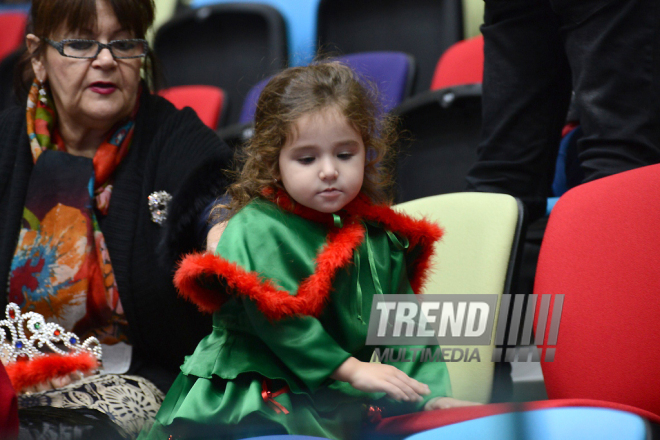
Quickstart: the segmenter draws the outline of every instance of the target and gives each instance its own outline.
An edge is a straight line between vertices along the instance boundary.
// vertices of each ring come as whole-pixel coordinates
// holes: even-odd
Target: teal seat
[[[648,438],[649,430],[645,421],[635,414],[605,408],[567,407],[501,414],[481,418],[433,429],[407,437],[405,440],[434,440],[438,439],[449,440],[457,439],[464,440],[622,440],[644,440]]]

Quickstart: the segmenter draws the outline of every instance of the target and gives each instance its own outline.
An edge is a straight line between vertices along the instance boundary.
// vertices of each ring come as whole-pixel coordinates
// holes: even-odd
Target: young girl
[[[386,416],[463,404],[450,398],[449,376],[444,362],[397,362],[396,366],[370,362],[374,348],[365,344],[372,301],[375,294],[420,292],[435,242],[442,235],[439,226],[391,211],[385,190],[390,178],[382,160],[390,151],[393,128],[386,118],[379,118],[377,106],[349,68],[335,61],[285,70],[269,82],[259,100],[255,120],[255,135],[246,148],[246,159],[237,183],[230,188],[230,217],[214,253],[187,256],[174,278],[180,292],[206,312],[213,312],[213,329],[181,367],[181,372],[164,401],[153,429],[140,438],[241,438],[270,434],[300,434],[335,439],[359,438],[360,429],[369,416],[382,410]]]

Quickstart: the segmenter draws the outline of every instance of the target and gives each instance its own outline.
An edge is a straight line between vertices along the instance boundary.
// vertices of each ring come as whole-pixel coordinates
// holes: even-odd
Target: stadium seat
[[[18,403],[17,396],[13,388],[4,366],[0,364],[0,438],[7,439],[17,438],[19,432]]]
[[[442,56],[437,63],[430,89],[435,90],[454,86],[470,84],[481,84],[483,81],[484,57],[483,46],[484,48],[484,41],[482,36],[478,36],[473,38],[459,42],[451,46]]]
[[[327,439],[319,437],[306,436],[298,435],[272,435],[268,436],[253,437],[248,439],[242,439],[245,440],[327,440]]]
[[[186,107],[191,107],[205,124],[215,131],[218,127],[219,123],[222,119],[225,100],[225,95],[223,90],[217,87],[211,86],[177,86],[159,91],[158,94],[171,102],[179,109]]]
[[[383,112],[388,112],[412,95],[416,79],[417,67],[414,57],[408,54],[400,52],[384,52],[370,52],[354,53],[337,57],[337,60],[345,63],[351,67],[359,76],[376,85]]]
[[[416,70],[415,60],[409,55],[399,52],[371,52],[369,53],[359,53],[336,57],[337,60],[345,63],[355,70],[359,75],[376,85],[383,105],[383,109],[386,113],[411,95],[414,83]],[[239,121],[241,123],[247,123],[253,120],[259,95],[270,79],[269,77],[254,86],[248,93],[244,102]]]
[[[660,383],[653,372],[660,361],[660,334],[654,330],[660,312],[655,289],[660,279],[660,267],[656,262],[660,249],[660,165],[652,165],[585,183],[572,189],[559,200],[550,217],[540,254],[534,291],[535,295],[551,295],[553,302],[563,298],[556,342],[550,340],[548,331],[543,339],[541,361],[549,400],[529,402],[522,404],[496,404],[433,411],[383,419],[375,431],[384,434],[408,435],[436,427],[506,412],[558,407],[596,407],[616,409],[636,414],[655,424],[660,424]],[[547,356],[553,354],[552,362]]]
[[[636,407],[660,416],[660,383],[652,372],[660,362],[660,333],[653,330],[660,317],[660,307],[655,288],[660,282],[660,267],[657,263],[660,248],[660,165],[653,165],[599,179],[573,188],[561,197],[551,214],[540,253],[535,284],[535,294],[565,295],[559,336],[554,362],[541,362],[549,399],[581,398],[615,402]]]
[[[510,294],[512,285],[517,276],[523,231],[523,211],[521,202],[513,197],[503,194],[462,192],[423,198],[396,205],[395,209],[417,217],[424,217],[437,222],[444,228],[445,234],[436,247],[436,255],[433,265],[437,267],[427,281],[423,293],[432,294],[484,294],[497,295]],[[447,362],[454,398],[483,403],[490,402],[493,386],[501,386],[499,374],[493,381],[496,364],[491,361],[496,340],[495,335],[496,329],[493,325],[491,344],[479,347],[480,362]],[[442,346],[446,348],[474,349],[474,346]]]
[[[481,85],[483,74],[483,38],[479,36],[453,45],[445,52],[437,63],[430,91],[418,94],[405,101],[393,111],[401,118],[401,127],[411,140],[402,142],[397,168],[398,202],[432,195],[462,191],[465,187],[465,177],[477,158],[476,150],[479,142],[481,123]]]
[[[24,51],[23,47],[11,53],[0,61],[0,111],[15,105],[25,105],[25,102],[20,102],[14,91],[13,84],[14,74],[14,70],[18,62]]]
[[[315,41],[317,32],[316,27],[318,0],[242,0],[243,3],[260,3],[272,6],[279,10],[282,14],[287,24],[289,44],[290,65],[294,66],[305,65],[312,61],[316,47]],[[198,8],[214,4],[235,2],[237,0],[191,0],[189,3],[192,8]]]
[[[410,55],[398,52],[370,52],[353,54],[337,57],[336,59],[352,67],[360,76],[376,86],[383,109],[387,113],[411,94],[415,78],[416,67],[414,58]],[[245,98],[239,119],[239,123],[222,130],[219,134],[229,145],[236,145],[248,139],[252,134],[251,127],[256,109],[258,99],[265,86],[271,78],[266,78],[252,87]]]
[[[397,203],[433,195],[463,191],[466,185],[465,178],[469,170],[476,160],[481,127],[481,84],[474,84],[427,92],[411,97],[392,111],[399,117],[404,136],[400,142],[400,147],[396,167],[396,175]]]
[[[320,0],[318,12],[318,36],[319,52],[336,55],[372,51],[398,51],[411,54],[417,60],[419,77],[413,93],[429,89],[436,62],[447,48],[463,38],[462,0]]]
[[[446,439],[479,440],[484,439],[486,432],[488,440],[645,440],[650,437],[650,429],[642,418],[634,414],[610,409],[581,407],[583,408],[554,408],[523,412],[514,412],[495,415],[463,422],[419,433],[406,438],[405,440],[427,440]]]
[[[222,88],[225,92],[229,103],[226,123],[237,123],[240,112],[240,105],[230,105],[241,103],[250,88],[262,79],[287,66],[287,49],[286,28],[281,14],[271,6],[256,4],[231,3],[211,6],[185,12],[163,25],[156,33],[154,48],[162,63],[167,87],[183,85],[211,85]]]
[[[26,12],[13,10],[4,12],[0,12],[0,60],[1,60],[24,44],[25,33],[25,29],[28,17]]]

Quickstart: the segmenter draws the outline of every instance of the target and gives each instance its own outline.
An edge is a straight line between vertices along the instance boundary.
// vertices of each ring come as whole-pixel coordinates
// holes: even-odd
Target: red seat
[[[453,86],[471,84],[481,84],[483,80],[484,58],[484,38],[480,35],[470,39],[464,40],[454,44],[442,55],[436,66],[431,85],[431,91]]]
[[[554,362],[542,362],[548,396],[552,399],[579,398],[596,399],[623,403],[660,415],[660,383],[655,373],[660,363],[660,334],[655,326],[660,319],[660,302],[657,295],[660,284],[660,227],[660,165],[652,165],[612,176],[578,186],[563,195],[552,212],[540,253],[535,284],[535,294],[565,294],[560,330]]]
[[[24,12],[17,12],[13,11],[9,12],[0,13],[0,60],[1,60],[10,53],[19,48],[24,43],[25,33],[25,29],[27,21],[27,14]]]
[[[215,86],[199,85],[193,86],[179,86],[173,87],[159,91],[158,94],[171,102],[179,109],[186,107],[191,107],[205,124],[214,130],[217,130],[221,117],[225,99],[225,94],[223,90]]]
[[[10,439],[17,438],[19,429],[18,408],[17,397],[3,365],[0,362],[0,438],[5,439]]]
[[[660,248],[660,165],[652,165],[583,184],[574,188],[561,197],[551,214],[545,234],[538,263],[534,293],[538,295],[564,295],[563,306],[556,345],[546,346],[541,357],[547,393],[550,400],[516,404],[497,404],[432,411],[384,419],[376,426],[376,432],[384,434],[406,435],[437,427],[507,411],[567,406],[585,406],[604,407],[628,411],[660,424],[660,384],[655,371],[660,362],[660,334],[655,327],[660,318],[660,302],[657,297],[660,280],[660,266],[657,260]],[[555,348],[554,362],[544,362],[547,348]],[[543,342],[548,345],[548,331]]]

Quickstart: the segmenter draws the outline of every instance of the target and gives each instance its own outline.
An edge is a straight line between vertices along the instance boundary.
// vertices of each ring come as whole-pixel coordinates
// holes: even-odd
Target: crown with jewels
[[[74,333],[66,331],[62,326],[54,323],[46,323],[44,318],[41,314],[34,312],[22,313],[20,307],[14,303],[8,303],[5,313],[6,319],[0,320],[0,355],[6,364],[6,370],[17,393],[30,386],[79,371],[85,373],[95,370],[99,367],[102,355],[102,349],[97,337],[88,337],[84,342]],[[9,330],[9,339],[7,334]]]

